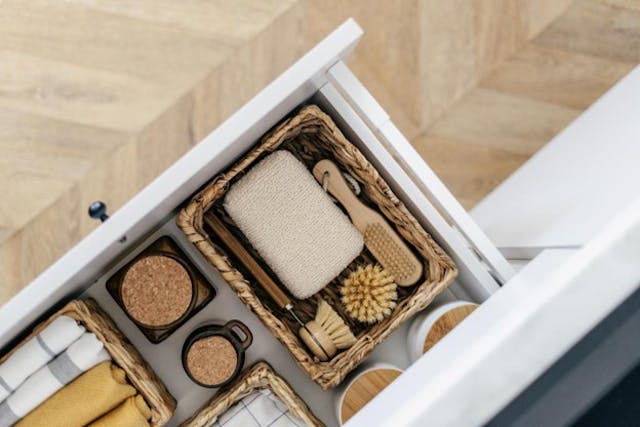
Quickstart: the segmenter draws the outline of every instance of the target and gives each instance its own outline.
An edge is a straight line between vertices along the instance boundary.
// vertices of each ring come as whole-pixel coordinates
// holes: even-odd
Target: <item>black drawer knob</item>
[[[100,201],[95,201],[89,205],[88,212],[89,216],[94,219],[99,220],[104,223],[109,217],[107,213],[107,206],[104,202]]]

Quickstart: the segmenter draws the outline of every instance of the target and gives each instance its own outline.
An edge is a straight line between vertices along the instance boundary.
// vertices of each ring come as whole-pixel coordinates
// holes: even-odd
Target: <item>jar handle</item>
[[[225,324],[225,327],[234,332],[234,334],[240,338],[240,343],[244,349],[247,349],[251,344],[253,340],[252,334],[247,326],[238,320],[231,320]],[[233,328],[237,328],[241,332],[240,334]]]

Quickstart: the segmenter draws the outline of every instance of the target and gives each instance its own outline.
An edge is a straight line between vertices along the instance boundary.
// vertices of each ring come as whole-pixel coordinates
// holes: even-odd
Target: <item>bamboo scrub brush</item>
[[[346,209],[353,224],[364,236],[364,243],[376,259],[393,277],[398,286],[412,286],[422,277],[423,265],[388,223],[382,215],[367,206],[352,192],[336,164],[330,160],[325,159],[316,163],[313,169],[313,174],[316,179]]]
[[[341,294],[341,300],[349,316],[361,322],[370,324],[378,322],[390,315],[392,311],[396,306],[397,295],[396,288],[393,277],[384,269],[377,265],[367,264],[369,265],[359,267],[354,271],[344,280],[343,285],[340,290]]]
[[[299,329],[299,335],[302,340],[313,353],[322,361],[327,361],[336,354],[338,350],[349,348],[356,342],[356,338],[344,321],[331,307],[325,300],[321,300],[314,320],[308,321],[304,327]]]

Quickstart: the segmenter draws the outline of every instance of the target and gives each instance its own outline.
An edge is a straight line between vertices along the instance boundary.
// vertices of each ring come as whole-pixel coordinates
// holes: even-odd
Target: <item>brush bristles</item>
[[[351,346],[356,342],[356,338],[340,316],[338,315],[326,301],[322,300],[319,305],[315,320],[329,336],[338,349],[345,349]]]
[[[348,314],[355,319],[361,322],[370,324],[378,322],[390,315],[396,306],[397,294],[396,290],[397,286],[392,276],[384,269],[378,265],[368,265],[364,267],[359,267],[348,276],[344,281],[341,289],[342,301]]]
[[[407,250],[398,245],[389,235],[387,231],[379,224],[374,223],[367,226],[364,235],[365,243],[378,262],[400,283],[410,278],[415,272],[415,266],[412,261],[412,254],[407,252]]]

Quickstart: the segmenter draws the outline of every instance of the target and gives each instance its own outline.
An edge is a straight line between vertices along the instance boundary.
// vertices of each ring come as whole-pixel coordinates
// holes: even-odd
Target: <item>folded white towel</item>
[[[211,427],[299,427],[307,425],[306,423],[291,413],[288,407],[274,394],[268,389],[264,389],[254,392],[246,397],[223,413]]]
[[[59,316],[38,334],[17,349],[5,362],[0,365],[0,402],[4,401],[25,379],[42,367],[80,337],[85,329],[73,319],[67,316]]]
[[[229,190],[225,198],[224,207],[241,231],[292,294],[299,299],[305,299],[316,293],[342,272],[360,253],[363,247],[363,237],[346,216],[332,201],[305,166],[288,151],[280,150],[271,154],[254,167]]]
[[[81,374],[96,365],[110,358],[103,345],[94,334],[86,332],[62,353],[23,382],[4,402],[0,403],[0,427],[8,427],[18,421],[60,389]]]

